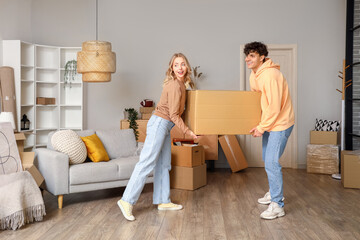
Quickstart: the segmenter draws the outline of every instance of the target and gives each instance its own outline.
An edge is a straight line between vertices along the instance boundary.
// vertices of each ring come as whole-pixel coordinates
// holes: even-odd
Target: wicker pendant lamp
[[[98,0],[96,0],[96,41],[87,41],[82,43],[82,51],[77,53],[77,72],[82,74],[82,78],[83,82],[107,82],[111,81],[111,73],[114,73],[116,70],[116,54],[111,51],[111,43],[104,41],[98,41]]]

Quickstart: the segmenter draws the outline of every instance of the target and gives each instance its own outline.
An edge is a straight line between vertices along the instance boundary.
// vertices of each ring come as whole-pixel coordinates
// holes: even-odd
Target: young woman
[[[147,176],[154,170],[154,183],[153,204],[158,204],[158,210],[179,210],[183,208],[182,205],[172,203],[170,199],[170,181],[169,172],[171,168],[171,146],[170,131],[174,125],[180,128],[184,133],[189,135],[196,139],[197,137],[184,123],[181,117],[184,110],[186,95],[186,89],[185,84],[193,85],[191,78],[191,68],[187,59],[182,53],[176,53],[171,58],[164,82],[161,96],[154,113],[147,124],[147,130],[146,137],[143,149],[140,155],[140,160],[136,165],[122,197],[117,203],[120,208],[122,213],[127,220],[134,222],[135,218],[132,213],[133,206],[137,201],[144,187]]]

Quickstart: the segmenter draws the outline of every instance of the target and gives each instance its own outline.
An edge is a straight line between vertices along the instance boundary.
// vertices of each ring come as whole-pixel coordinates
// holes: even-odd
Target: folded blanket
[[[5,175],[0,175],[0,229],[10,229],[15,230],[28,223],[35,221],[42,221],[44,215],[46,215],[44,202],[40,191],[34,179],[28,171],[23,171]]]

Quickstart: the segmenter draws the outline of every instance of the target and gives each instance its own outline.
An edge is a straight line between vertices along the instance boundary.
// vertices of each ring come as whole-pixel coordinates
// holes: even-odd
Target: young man
[[[245,45],[244,52],[246,56],[245,60],[248,68],[252,70],[250,77],[250,86],[252,91],[261,92],[261,107],[262,111],[261,120],[258,126],[254,127],[250,132],[254,137],[262,137],[262,155],[269,184],[269,190],[264,197],[258,199],[258,203],[263,204],[269,204],[268,209],[259,216],[265,219],[274,219],[285,215],[283,197],[283,183],[281,167],[279,160],[284,151],[285,147],[294,125],[294,114],[288,85],[286,80],[280,71],[280,66],[273,63],[270,58],[266,58],[268,54],[267,46],[260,42],[252,42]]]

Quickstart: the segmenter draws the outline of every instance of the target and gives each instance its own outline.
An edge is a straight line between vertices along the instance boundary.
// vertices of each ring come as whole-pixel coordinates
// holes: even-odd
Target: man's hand
[[[251,133],[253,137],[260,137],[264,134],[262,133],[260,133],[255,126],[254,128],[250,130],[250,134]]]

